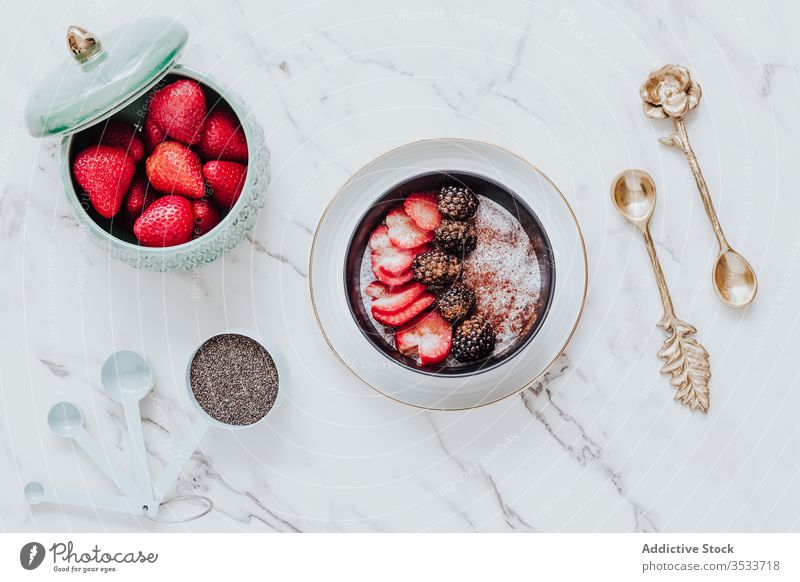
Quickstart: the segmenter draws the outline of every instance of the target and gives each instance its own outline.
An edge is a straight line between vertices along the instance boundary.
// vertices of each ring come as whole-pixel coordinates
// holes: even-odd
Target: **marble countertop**
[[[630,3],[431,0],[397,5],[389,1],[183,3],[94,0],[82,4],[9,6],[3,14],[9,36],[2,66],[0,178],[0,531],[783,531],[800,529],[798,326],[800,199],[790,173],[800,160],[799,39],[792,27],[800,11],[795,2]],[[312,316],[306,275],[312,234],[325,205],[353,171],[398,143],[434,136],[459,136],[499,143],[532,161],[560,186],[582,224],[589,257],[590,285],[583,321],[566,353],[542,383],[496,405],[464,413],[427,413],[389,401],[355,379],[328,350]],[[149,13],[171,15],[189,26],[191,37],[181,61],[216,77],[247,101],[267,134],[274,176],[265,208],[252,235],[224,258],[197,272],[161,274],[130,269],[91,244],[71,213],[59,177],[59,142],[29,138],[22,121],[23,106],[37,82],[65,55],[65,27],[77,23],[99,33]],[[114,349],[144,352],[158,375],[156,389],[142,404],[152,473],[165,463],[195,417],[182,386],[188,355],[201,339],[229,327],[254,327],[279,339],[289,360],[281,382],[288,400],[271,422],[249,431],[209,431],[178,483],[175,491],[213,497],[216,510],[201,521],[172,526],[105,512],[26,505],[21,487],[36,478],[63,490],[113,493],[113,487],[84,456],[48,431],[45,414],[52,403],[68,398],[84,408],[87,428],[119,463],[128,463],[127,433],[121,407],[106,397],[99,383],[100,365]],[[704,88],[703,102],[688,118],[688,128],[730,241],[757,267],[760,295],[746,312],[721,307],[710,285],[716,244],[681,153],[657,143],[670,124],[644,118],[637,89],[651,69],[667,61],[687,65]],[[713,359],[712,404],[708,417],[679,406],[655,356],[663,340],[658,294],[639,235],[615,213],[607,195],[613,175],[627,167],[640,167],[654,175],[661,196],[652,227],[678,313],[696,326]]]

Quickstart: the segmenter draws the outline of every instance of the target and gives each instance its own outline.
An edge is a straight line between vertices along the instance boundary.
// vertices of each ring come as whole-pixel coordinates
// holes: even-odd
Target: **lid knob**
[[[69,26],[67,33],[67,41],[69,49],[77,61],[83,63],[90,59],[102,51],[102,45],[99,39],[91,32],[79,26]]]

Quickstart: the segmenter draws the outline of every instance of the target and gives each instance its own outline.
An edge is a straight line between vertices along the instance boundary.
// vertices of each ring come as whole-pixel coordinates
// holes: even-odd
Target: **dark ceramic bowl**
[[[421,174],[397,185],[380,196],[361,218],[349,241],[345,262],[343,278],[350,312],[360,331],[376,349],[388,358],[407,368],[421,373],[452,376],[468,376],[494,369],[513,357],[533,340],[545,319],[551,305],[555,278],[555,269],[552,247],[539,219],[523,200],[513,192],[498,182],[476,174],[450,171]],[[401,202],[413,192],[435,190],[451,184],[463,185],[500,205],[518,220],[529,237],[537,254],[541,279],[541,291],[532,322],[516,341],[502,352],[480,362],[465,364],[457,363],[451,357],[440,366],[423,366],[414,359],[402,354],[384,338],[379,327],[370,316],[370,307],[363,302],[361,286],[361,269],[364,253],[368,251],[369,235],[384,219],[389,210]]]

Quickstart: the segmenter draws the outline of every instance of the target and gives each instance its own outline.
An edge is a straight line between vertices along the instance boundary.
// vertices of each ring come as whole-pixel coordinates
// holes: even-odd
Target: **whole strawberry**
[[[144,144],[135,126],[120,120],[110,120],[101,131],[100,144],[118,148],[126,152],[137,163],[141,161],[144,156]]]
[[[247,142],[242,128],[237,117],[231,112],[225,109],[215,109],[208,116],[205,122],[201,139],[197,147],[200,156],[206,160],[222,160],[246,163],[248,159],[248,153]]]
[[[203,91],[199,84],[195,81],[187,79],[181,79],[157,91],[150,102],[147,116],[168,136],[174,139],[187,144],[197,144],[200,140],[206,113],[206,103]]]
[[[203,166],[203,174],[212,192],[214,199],[221,209],[230,210],[238,199],[244,184],[247,172],[247,166],[239,163],[226,161],[210,161]]]
[[[194,220],[191,203],[186,198],[176,195],[166,195],[156,200],[147,207],[143,213],[135,222],[133,228],[134,234],[141,245],[152,247],[167,247],[182,244],[191,240],[194,224]]]
[[[100,215],[106,218],[111,218],[119,212],[124,198],[129,188],[135,172],[135,166],[133,160],[121,149],[103,145],[89,147],[82,151],[75,157],[72,168],[73,174],[80,187],[88,194],[91,204]]]
[[[193,238],[197,238],[204,235],[218,225],[220,221],[220,213],[213,201],[207,198],[191,201],[194,219],[194,227]]]
[[[152,119],[147,117],[143,125],[143,132],[148,154],[155,149],[155,147],[166,140],[166,135],[155,123]]]
[[[151,203],[161,195],[148,183],[148,180],[140,175],[134,178],[129,191],[124,200],[120,211],[116,219],[127,228],[132,228],[135,221],[143,212],[147,207]]]
[[[205,195],[202,166],[199,158],[189,147],[175,141],[167,141],[158,145],[146,161],[146,173],[149,180],[155,189],[166,193],[183,195],[197,200]]]

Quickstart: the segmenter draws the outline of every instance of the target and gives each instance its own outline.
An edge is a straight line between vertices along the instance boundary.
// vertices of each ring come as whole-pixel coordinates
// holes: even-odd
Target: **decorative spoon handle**
[[[668,336],[657,356],[665,362],[661,369],[662,374],[671,375],[670,383],[677,389],[675,399],[692,409],[707,413],[709,406],[709,382],[711,377],[709,354],[701,344],[693,337],[697,330],[691,325],[678,319],[675,314],[673,304],[648,226],[645,224],[640,226],[654,271],[665,313],[657,325],[665,330]]]
[[[713,204],[708,187],[703,176],[696,156],[691,146],[683,117],[675,117],[673,120],[677,133],[658,139],[663,145],[680,148],[688,162],[695,179],[703,204],[706,213],[711,223],[715,235],[718,241],[721,253],[731,249],[724,234]]]
[[[651,72],[640,91],[645,116],[655,119],[671,118],[676,130],[669,136],[658,139],[662,144],[680,149],[688,162],[698,188],[705,211],[710,221],[719,245],[719,253],[712,271],[712,282],[718,298],[726,305],[733,308],[744,308],[752,302],[757,292],[758,284],[755,272],[743,256],[731,248],[724,234],[696,156],[690,143],[684,120],[684,116],[699,104],[702,94],[700,86],[691,76],[686,68],[675,65],[665,65]]]

